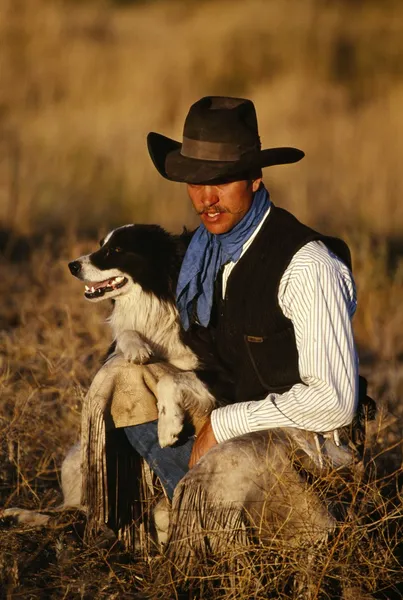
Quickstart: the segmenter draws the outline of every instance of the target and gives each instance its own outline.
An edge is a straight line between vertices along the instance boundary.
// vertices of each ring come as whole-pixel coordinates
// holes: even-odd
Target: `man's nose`
[[[218,202],[219,202],[219,197],[216,189],[215,186],[211,186],[207,185],[204,188],[203,203],[205,207],[209,207],[212,206]]]

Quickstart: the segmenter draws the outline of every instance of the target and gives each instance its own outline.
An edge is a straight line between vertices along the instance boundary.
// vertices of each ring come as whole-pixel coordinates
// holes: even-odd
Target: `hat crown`
[[[207,142],[234,144],[242,151],[261,150],[255,106],[251,100],[240,98],[213,96],[207,96],[194,103],[191,107],[185,121],[183,133],[183,138]]]

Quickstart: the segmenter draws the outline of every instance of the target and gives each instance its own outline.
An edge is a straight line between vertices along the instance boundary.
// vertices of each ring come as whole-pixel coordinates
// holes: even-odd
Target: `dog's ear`
[[[105,238],[102,238],[99,242],[100,247],[102,247],[104,244]]]

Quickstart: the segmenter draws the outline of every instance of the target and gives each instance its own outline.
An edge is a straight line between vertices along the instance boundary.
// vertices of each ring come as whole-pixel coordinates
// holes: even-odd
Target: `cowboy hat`
[[[239,180],[248,178],[249,174],[258,172],[262,167],[296,162],[303,158],[304,152],[296,148],[288,147],[271,148],[262,150],[259,135],[255,108],[253,102],[247,99],[227,97],[207,96],[192,105],[185,120],[182,143],[152,131],[147,135],[147,145],[152,160],[159,173],[165,178],[174,181],[201,184]]]

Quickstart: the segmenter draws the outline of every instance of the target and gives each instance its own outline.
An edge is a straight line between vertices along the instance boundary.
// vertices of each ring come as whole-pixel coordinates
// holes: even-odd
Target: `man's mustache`
[[[220,207],[209,207],[211,208],[206,208],[196,212],[199,216],[205,214],[218,214],[225,213],[234,215],[236,214],[240,214],[247,211],[243,209],[236,211],[232,211],[226,208]]]
[[[227,213],[231,212],[227,209],[219,207],[208,207],[210,208],[205,208],[200,211],[197,211],[197,214],[200,215],[209,213],[210,214],[214,213],[215,214],[223,213]]]

